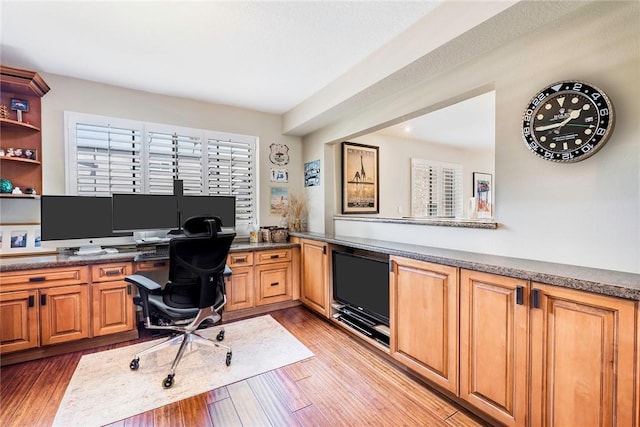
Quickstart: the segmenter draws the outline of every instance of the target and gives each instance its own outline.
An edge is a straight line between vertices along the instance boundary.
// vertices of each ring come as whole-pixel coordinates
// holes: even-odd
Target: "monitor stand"
[[[103,254],[104,252],[103,248],[99,245],[85,245],[87,246],[82,246],[78,248],[78,249],[75,253],[76,255],[85,256],[96,255]]]

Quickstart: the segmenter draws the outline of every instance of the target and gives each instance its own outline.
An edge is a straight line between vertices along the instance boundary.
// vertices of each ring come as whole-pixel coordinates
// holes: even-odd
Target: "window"
[[[65,112],[65,145],[67,162],[66,175],[66,194],[89,195],[109,195],[115,193],[172,194],[174,178],[183,180],[184,194],[232,195],[236,197],[236,224],[250,224],[257,216],[256,177],[256,137],[126,120],[78,113]]]
[[[463,209],[462,194],[462,165],[419,159],[411,159],[411,215],[415,217],[443,217],[448,218],[461,217]]]

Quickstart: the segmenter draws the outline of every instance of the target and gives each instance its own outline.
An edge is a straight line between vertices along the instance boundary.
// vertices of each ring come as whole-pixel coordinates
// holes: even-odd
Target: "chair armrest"
[[[125,277],[125,281],[132,283],[138,287],[138,288],[143,287],[147,292],[151,293],[161,290],[161,286],[156,282],[144,276],[140,275],[133,275]]]
[[[230,267],[227,265],[225,265],[225,268],[223,274],[224,277],[228,277],[232,275],[232,271]]]

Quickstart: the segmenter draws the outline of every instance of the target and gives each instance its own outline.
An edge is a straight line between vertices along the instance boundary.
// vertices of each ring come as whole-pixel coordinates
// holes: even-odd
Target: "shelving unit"
[[[0,65],[0,104],[10,108],[11,99],[15,98],[27,101],[29,105],[28,111],[22,113],[22,121],[18,121],[16,111],[9,110],[9,118],[0,118],[0,148],[7,153],[9,148],[35,151],[37,159],[4,156],[0,158],[1,167],[0,178],[7,179],[16,187],[20,187],[23,192],[30,188],[35,190],[36,195],[25,194],[17,195],[4,193],[0,194],[1,198],[35,198],[42,193],[42,148],[41,125],[41,99],[50,89],[44,80],[35,72]]]

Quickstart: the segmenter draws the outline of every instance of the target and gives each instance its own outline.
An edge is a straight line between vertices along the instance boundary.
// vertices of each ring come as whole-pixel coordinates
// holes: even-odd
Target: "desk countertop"
[[[292,236],[326,242],[332,244],[431,262],[528,280],[628,299],[640,301],[640,274],[631,273],[531,260],[484,254],[372,239],[314,233],[305,233],[291,232]]]
[[[122,249],[120,253],[88,256],[82,256],[59,253],[60,254],[12,257],[0,258],[0,272],[18,271],[22,270],[50,268],[79,265],[88,265],[127,261],[134,261],[136,255],[143,253],[133,248],[128,249]],[[264,250],[295,247],[300,245],[293,243],[263,243],[233,242],[230,252],[259,251]]]

